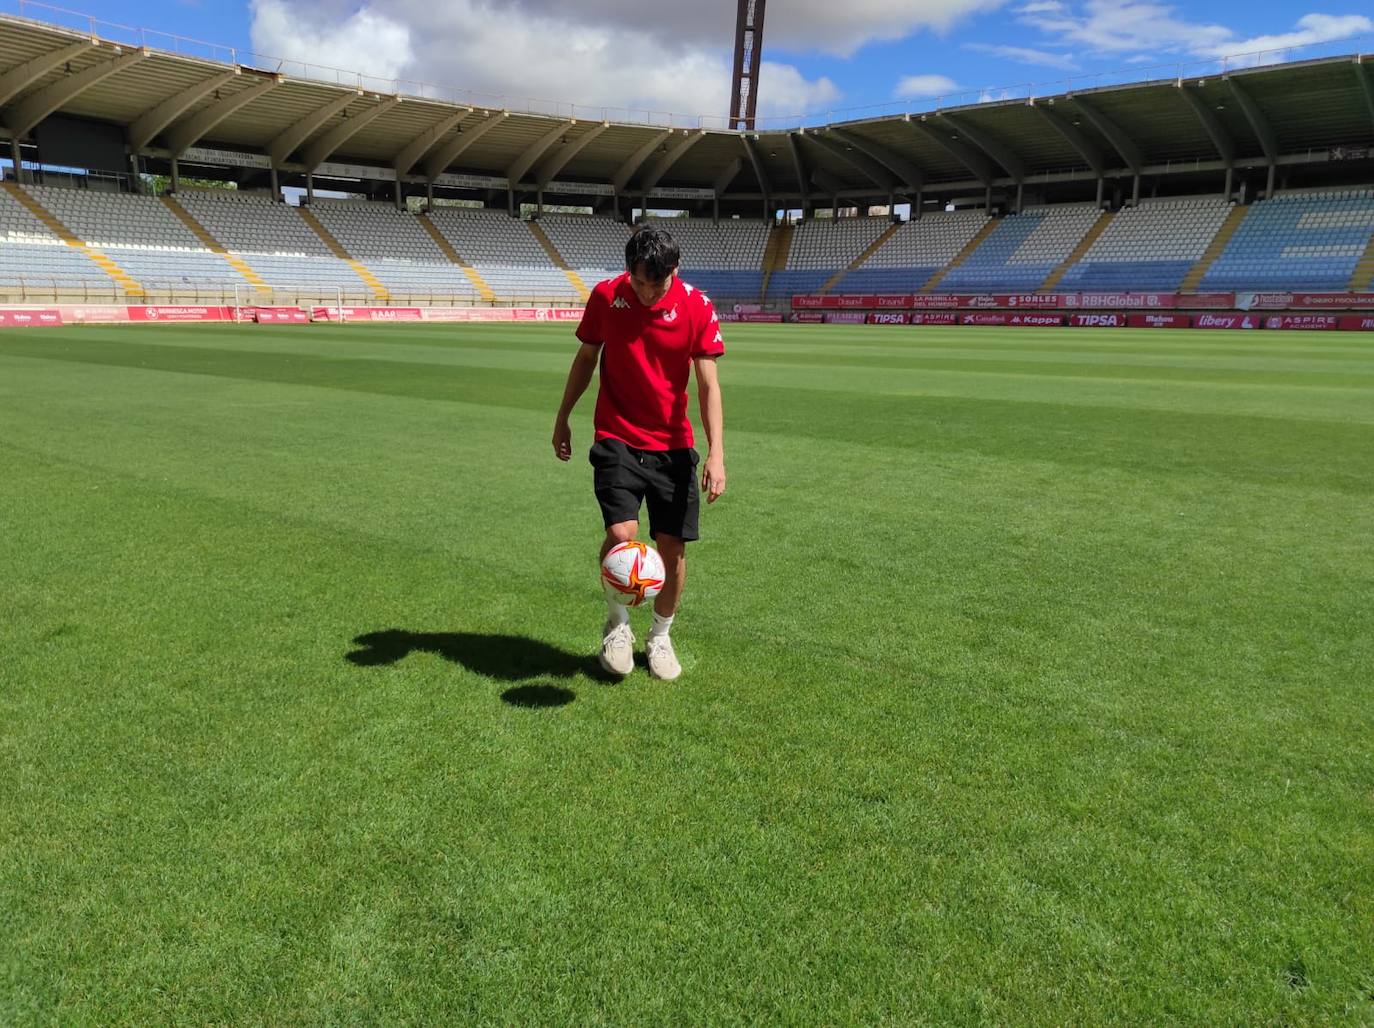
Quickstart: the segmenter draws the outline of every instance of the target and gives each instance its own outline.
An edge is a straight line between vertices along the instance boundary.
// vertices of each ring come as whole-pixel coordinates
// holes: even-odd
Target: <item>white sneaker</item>
[[[675,654],[671,639],[668,635],[649,636],[646,642],[646,654],[648,667],[652,676],[661,680],[670,681],[677,679],[681,674],[682,668]]]
[[[635,640],[629,623],[614,624],[608,621],[604,629],[604,636],[599,658],[601,666],[609,673],[619,676],[626,676],[633,670],[634,664],[633,649]]]

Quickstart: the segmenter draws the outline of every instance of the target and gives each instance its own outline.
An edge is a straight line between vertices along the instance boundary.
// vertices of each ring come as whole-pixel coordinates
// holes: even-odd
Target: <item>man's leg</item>
[[[666,572],[664,586],[654,602],[654,612],[661,617],[670,619],[674,616],[679,605],[686,578],[685,542],[682,538],[659,533],[656,538],[657,548],[663,560]]]
[[[698,538],[699,494],[695,474],[697,458],[693,451],[684,449],[666,453],[656,461],[646,496],[649,508],[651,531],[665,566],[665,584],[654,605],[653,623],[646,644],[646,655],[650,673],[663,681],[676,679],[682,671],[669,634],[686,582],[686,543]]]

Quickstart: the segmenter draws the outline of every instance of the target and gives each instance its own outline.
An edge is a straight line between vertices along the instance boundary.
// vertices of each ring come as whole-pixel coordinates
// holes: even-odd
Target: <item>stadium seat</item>
[[[1065,273],[1059,288],[1117,291],[1172,291],[1177,289],[1219,232],[1230,211],[1230,204],[1222,197],[1189,197],[1146,200],[1120,211],[1086,254]]]
[[[1031,292],[1038,288],[1058,265],[1067,260],[1101,215],[1093,204],[1033,208],[1004,218],[968,257],[942,280],[940,289],[955,292],[997,293]]]
[[[1216,291],[1305,289],[1321,291],[1345,291],[1374,230],[1374,194],[1363,190],[1342,190],[1337,192],[1284,194],[1252,206],[1232,238],[1203,278],[1202,288]]]
[[[846,274],[832,291],[838,293],[908,293],[918,291],[942,267],[950,262],[977,234],[988,218],[983,211],[960,211],[933,214],[902,224],[862,266]]]

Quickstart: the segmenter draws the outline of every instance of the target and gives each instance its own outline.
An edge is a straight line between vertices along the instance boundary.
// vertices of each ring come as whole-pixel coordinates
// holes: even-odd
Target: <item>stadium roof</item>
[[[583,203],[658,196],[657,206],[718,201],[723,209],[755,211],[802,204],[857,203],[957,195],[1154,176],[1224,173],[1226,169],[1285,168],[1358,160],[1367,179],[1374,140],[1374,57],[1350,56],[1236,70],[1205,78],[1174,78],[778,131],[741,132],[699,127],[673,127],[519,112],[329,83],[110,40],[58,26],[0,16],[0,137],[28,139],[46,118],[59,114],[111,123],[123,129],[127,151],[157,167],[178,156],[183,166],[239,166],[244,177],[276,171],[290,181],[311,170],[319,177],[402,183],[407,191],[434,187],[458,195],[505,195],[510,182],[513,201],[543,193],[546,202]]]

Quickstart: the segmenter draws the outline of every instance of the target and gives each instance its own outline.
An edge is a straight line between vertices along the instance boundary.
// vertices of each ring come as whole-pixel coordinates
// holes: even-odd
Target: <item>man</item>
[[[582,345],[574,358],[555,423],[552,444],[557,458],[566,462],[572,455],[569,416],[587,387],[600,360],[600,387],[594,416],[594,442],[589,455],[606,532],[601,551],[602,559],[613,546],[637,538],[640,504],[647,501],[651,532],[666,567],[665,583],[654,604],[653,623],[645,644],[649,673],[662,680],[675,680],[682,672],[669,635],[686,578],[685,544],[697,539],[700,498],[695,472],[699,461],[687,408],[689,371],[695,370],[698,398],[709,449],[700,484],[711,504],[726,490],[722,405],[715,360],[725,352],[717,317],[708,297],[676,277],[680,249],[667,232],[655,227],[641,227],[626,244],[626,273],[595,286],[576,334]],[[627,608],[608,597],[608,613],[599,660],[607,671],[620,677],[632,671],[634,641]]]

